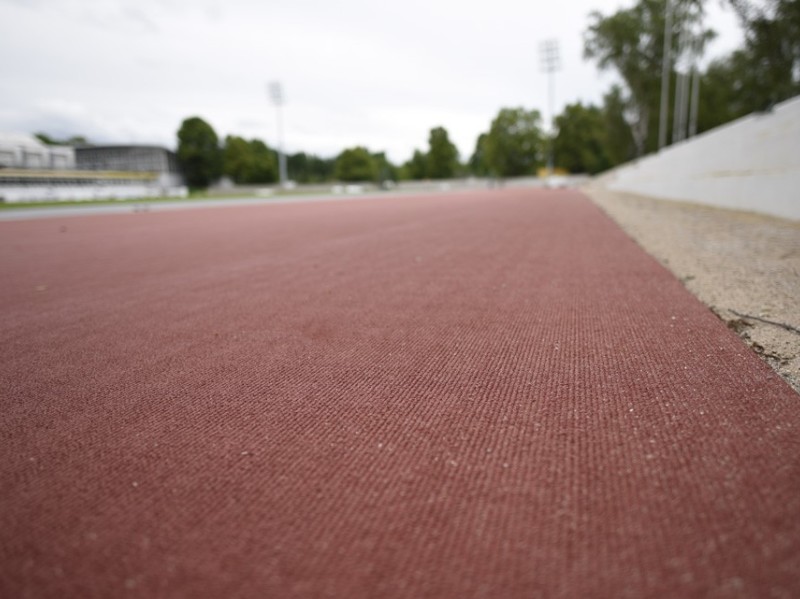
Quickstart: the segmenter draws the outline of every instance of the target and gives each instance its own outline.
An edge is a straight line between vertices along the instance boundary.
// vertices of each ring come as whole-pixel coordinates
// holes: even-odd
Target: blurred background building
[[[7,202],[127,199],[161,197],[185,197],[188,193],[177,164],[175,153],[163,147],[142,145],[86,146],[49,145],[30,135],[0,133],[0,201]]]
[[[8,134],[0,133],[0,168],[37,169],[75,169],[75,152],[73,148],[68,146],[48,146],[32,136],[23,134]]]

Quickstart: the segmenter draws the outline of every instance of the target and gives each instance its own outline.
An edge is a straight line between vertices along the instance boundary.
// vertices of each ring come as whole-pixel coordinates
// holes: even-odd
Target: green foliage
[[[436,127],[430,130],[429,139],[429,150],[427,156],[426,175],[433,179],[443,179],[452,178],[456,176],[459,167],[458,158],[458,151],[456,147],[450,140],[447,131],[442,127]]]
[[[302,184],[326,182],[333,179],[334,173],[335,159],[327,159],[321,158],[315,155],[300,152],[295,154],[287,156],[287,168],[290,179]]]
[[[402,166],[402,178],[413,180],[422,180],[427,178],[427,168],[428,162],[426,154],[419,150],[415,149],[410,159]]]
[[[769,109],[772,105],[800,93],[800,2],[785,0],[768,0],[759,7],[742,0],[731,0],[744,28],[745,40],[743,47],[724,57],[711,62],[701,78],[699,101],[698,131],[702,132],[750,113]]]
[[[600,69],[614,68],[623,79],[626,90],[624,114],[632,130],[637,155],[657,149],[662,65],[666,8],[666,0],[639,0],[633,7],[619,10],[608,17],[596,12],[590,13],[590,24],[584,36],[584,57],[596,60]],[[697,26],[702,16],[702,0],[687,0],[683,2],[673,2],[673,30],[679,32]],[[680,53],[680,35],[672,35],[672,55],[677,58]],[[700,36],[700,48],[715,35],[712,30],[704,30]]]
[[[270,149],[260,140],[247,141],[240,137],[234,136],[227,136],[223,156],[223,173],[237,184],[274,183],[278,178],[277,155]]]
[[[606,122],[606,153],[611,165],[630,159],[629,145],[632,140],[633,156],[656,150],[658,136],[664,30],[667,0],[637,0],[634,5],[606,16],[594,11],[584,37],[584,56],[595,60],[601,69],[614,68],[624,81],[623,88],[614,90],[606,96],[603,111]],[[796,0],[728,0],[739,16],[745,33],[745,45],[726,57],[713,61],[701,75],[697,129],[699,133],[752,112],[766,110],[776,103],[800,94],[800,3]],[[673,20],[672,57],[676,64],[679,60],[681,31],[699,31],[699,51],[714,37],[713,31],[700,28],[705,0],[685,0],[673,3]],[[676,68],[672,68],[668,125],[673,115]]]
[[[243,138],[236,136],[228,136],[225,141],[225,145],[223,153],[223,174],[228,177],[234,182],[238,184],[242,184],[246,182],[250,175],[252,168],[252,157],[249,144]]]
[[[46,145],[61,145],[61,142],[57,140],[42,132],[34,133],[34,137]]]
[[[606,123],[602,110],[595,106],[583,106],[580,102],[566,106],[562,114],[556,117],[555,121],[558,133],[554,140],[554,148],[555,164],[573,173],[587,173],[594,174],[607,169],[611,165],[606,153]]]
[[[213,128],[209,124],[199,117],[191,117],[183,121],[177,134],[178,138],[177,158],[187,184],[191,188],[206,188],[222,174],[222,151],[219,147],[218,138]]]
[[[509,177],[535,174],[537,168],[541,162],[544,147],[540,113],[536,110],[527,111],[521,108],[502,108],[493,121],[482,145],[485,163],[493,174],[499,177]]]
[[[767,0],[756,5],[744,0],[730,0],[739,15],[745,34],[744,46],[722,61],[718,61],[709,67],[704,83],[708,86],[719,85],[727,89],[728,108],[733,118],[752,112],[765,110],[774,104],[800,94],[800,3],[796,0]],[[719,94],[716,88],[712,93]]]
[[[376,162],[373,157],[367,149],[360,146],[343,150],[336,160],[335,167],[335,176],[337,180],[345,182],[361,182],[374,181],[378,175]]]
[[[611,167],[627,162],[635,156],[635,145],[631,128],[624,115],[626,105],[621,88],[615,85],[604,97],[602,110],[604,123],[604,153]]]
[[[485,150],[487,135],[486,133],[481,133],[476,141],[475,148],[466,165],[469,173],[478,177],[487,177],[490,173],[490,168],[486,160],[486,148]]]
[[[698,132],[702,132],[710,129],[745,115],[754,110],[753,106],[760,102],[753,97],[762,90],[753,90],[744,80],[749,77],[746,72],[749,67],[743,53],[740,49],[725,57],[712,61],[700,78],[700,87],[698,117]]]
[[[372,155],[375,166],[378,182],[382,183],[390,181],[397,181],[399,177],[398,168],[389,161],[384,152],[379,152]]]
[[[43,132],[38,132],[33,134],[37,139],[46,145],[57,146],[86,146],[90,144],[87,138],[81,135],[74,135],[65,139],[56,139]]]
[[[272,183],[277,182],[279,178],[278,159],[277,152],[268,147],[262,140],[254,139],[249,142],[250,149],[253,158],[252,170],[248,182],[251,183]]]

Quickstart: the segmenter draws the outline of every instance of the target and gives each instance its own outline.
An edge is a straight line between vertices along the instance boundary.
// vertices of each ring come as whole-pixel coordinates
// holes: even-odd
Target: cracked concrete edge
[[[646,251],[672,272],[677,278],[795,390],[800,395],[800,222],[751,213],[660,199],[608,190],[601,180],[593,180],[580,189]]]

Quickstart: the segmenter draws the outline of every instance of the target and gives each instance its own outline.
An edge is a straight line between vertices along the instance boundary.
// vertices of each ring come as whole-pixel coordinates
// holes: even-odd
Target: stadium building
[[[75,147],[46,145],[31,135],[17,134],[0,134],[0,201],[9,202],[126,199],[157,197],[186,197],[187,191],[178,168],[175,154],[166,148],[146,145],[83,146]]]

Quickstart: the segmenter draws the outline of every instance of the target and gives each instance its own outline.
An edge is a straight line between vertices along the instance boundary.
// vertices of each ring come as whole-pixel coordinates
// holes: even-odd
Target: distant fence
[[[599,181],[612,190],[635,193],[665,199],[689,201],[723,207],[764,213],[800,221],[800,96],[775,106],[770,112],[752,114],[666,149],[658,153],[620,167],[601,177]]]
[[[144,184],[128,184],[106,185],[99,184],[87,185],[65,184],[40,184],[38,185],[0,185],[0,201],[10,203],[37,202],[78,201],[137,199],[164,197],[184,198],[188,196],[188,191],[186,187],[163,187]]]
[[[33,169],[0,169],[0,201],[5,203],[71,201],[86,201],[112,199],[131,199],[161,197],[186,197],[189,190],[169,174],[137,172],[61,170],[61,171]]]
[[[300,184],[292,186],[292,191],[301,194],[332,194],[352,195],[378,193],[382,191],[396,191],[414,193],[465,190],[477,190],[503,186],[512,188],[523,187],[570,187],[580,185],[590,178],[585,175],[559,175],[549,179],[530,177],[509,178],[501,181],[494,179],[473,177],[441,180],[424,180],[388,182],[382,186],[374,183],[348,183]],[[232,195],[252,194],[254,196],[268,196],[282,192],[277,185],[252,185],[242,186],[226,185],[208,189],[208,195],[215,197],[224,197]]]

